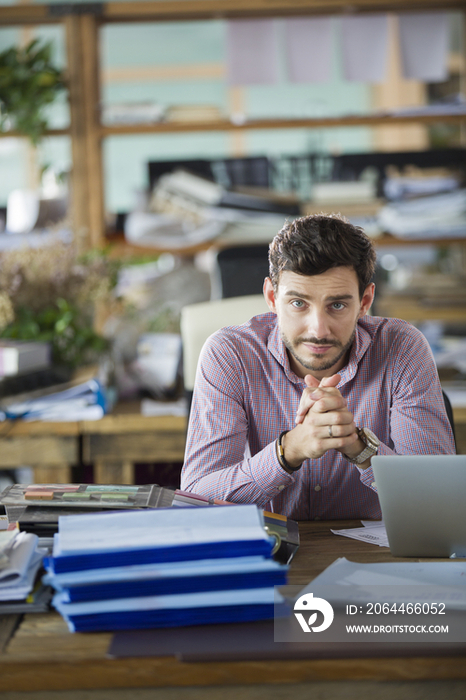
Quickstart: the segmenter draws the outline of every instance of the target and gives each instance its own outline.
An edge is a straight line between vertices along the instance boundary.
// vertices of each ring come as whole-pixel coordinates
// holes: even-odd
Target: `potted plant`
[[[53,64],[51,58],[53,45],[49,42],[43,43],[36,38],[25,47],[12,47],[0,53],[0,127],[2,131],[14,130],[30,138],[36,146],[47,129],[47,120],[43,110],[54,101],[57,96],[65,87],[65,81],[62,71]]]

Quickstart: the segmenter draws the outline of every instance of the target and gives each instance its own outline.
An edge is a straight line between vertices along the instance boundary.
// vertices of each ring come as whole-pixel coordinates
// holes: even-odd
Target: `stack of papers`
[[[231,622],[274,618],[274,586],[286,584],[287,566],[272,560],[274,540],[265,532],[262,512],[254,504],[212,508],[183,508],[62,516],[59,520],[59,531],[54,540],[53,556],[46,561],[47,573],[43,581],[57,590],[52,603],[65,619],[71,631],[86,631],[131,629]]]
[[[5,545],[0,544],[1,561],[0,566],[0,614],[7,611],[2,603],[14,601],[25,601],[34,589],[37,575],[42,563],[45,551],[38,548],[38,536],[28,533],[21,533],[16,530],[2,533],[5,537]]]
[[[84,420],[97,420],[103,417],[107,409],[107,404],[104,390],[100,382],[95,379],[91,380],[64,390],[23,401],[13,401],[7,404],[0,415],[0,419],[34,421],[38,420],[45,421],[62,422]]]

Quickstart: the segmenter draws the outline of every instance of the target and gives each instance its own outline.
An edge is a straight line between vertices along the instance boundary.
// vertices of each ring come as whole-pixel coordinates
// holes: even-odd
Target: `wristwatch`
[[[367,428],[356,428],[359,437],[366,446],[358,456],[351,458],[345,455],[346,458],[350,463],[361,464],[371,457],[376,454],[381,443],[375,434]]]

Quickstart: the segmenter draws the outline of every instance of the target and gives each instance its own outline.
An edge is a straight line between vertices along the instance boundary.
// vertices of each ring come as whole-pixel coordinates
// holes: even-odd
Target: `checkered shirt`
[[[337,450],[330,450],[320,458],[305,460],[301,469],[290,475],[282,469],[277,458],[275,442],[280,432],[294,428],[295,415],[306,383],[291,370],[286,348],[282,342],[275,313],[267,313],[254,317],[243,325],[224,328],[211,336],[204,346],[198,367],[188,430],[185,462],[182,473],[181,488],[206,496],[241,503],[254,503],[263,508],[300,520],[380,518],[381,513],[371,467],[365,470],[347,461]],[[423,335],[409,323],[400,319],[365,316],[359,320],[348,363],[340,372],[341,380],[338,387],[354,417],[355,425],[371,429],[382,442],[377,454],[449,454],[455,451],[452,432],[446,413],[435,363],[429,346]]]

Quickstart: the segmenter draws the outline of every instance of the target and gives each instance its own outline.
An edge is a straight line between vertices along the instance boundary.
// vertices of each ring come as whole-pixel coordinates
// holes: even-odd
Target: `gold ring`
[[[332,425],[329,425],[328,428],[329,435],[332,439],[333,438],[332,427]]]

